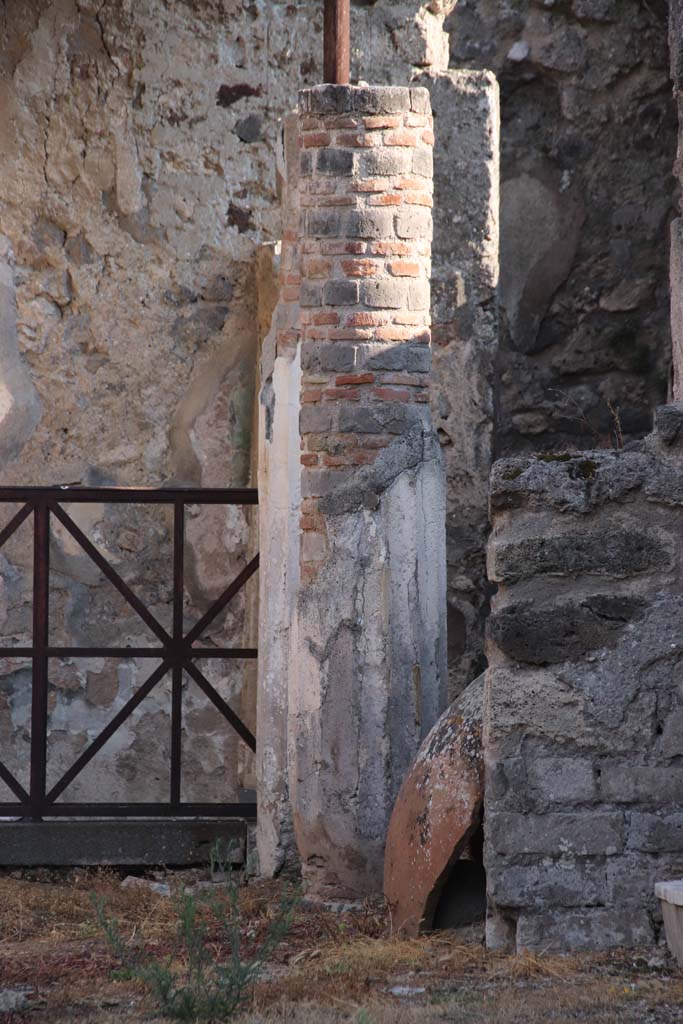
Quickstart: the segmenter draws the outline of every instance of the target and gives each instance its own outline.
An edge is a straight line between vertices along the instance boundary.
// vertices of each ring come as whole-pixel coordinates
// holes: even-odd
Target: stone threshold
[[[214,842],[219,841],[223,850],[233,850],[232,864],[245,863],[249,824],[246,818],[215,819],[207,818],[131,819],[76,819],[33,821],[0,821],[0,867],[53,867],[118,865],[141,866],[183,866],[208,864]]]

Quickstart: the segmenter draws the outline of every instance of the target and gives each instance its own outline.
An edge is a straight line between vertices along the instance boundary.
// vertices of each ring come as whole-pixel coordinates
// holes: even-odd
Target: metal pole
[[[39,498],[34,506],[33,619],[32,698],[30,793],[31,815],[33,820],[41,820],[45,800],[46,780],[48,695],[48,660],[46,652],[48,645],[49,590],[49,513],[47,501]]]
[[[350,74],[350,0],[325,0],[324,7],[324,83],[329,84],[348,85]]]
[[[171,805],[177,808],[181,801],[182,723],[182,681],[183,671],[178,649],[173,651],[176,659],[173,664],[172,673],[171,753]],[[174,507],[174,588],[173,633],[174,645],[182,645],[183,639],[184,557],[184,505],[182,500],[176,500]]]

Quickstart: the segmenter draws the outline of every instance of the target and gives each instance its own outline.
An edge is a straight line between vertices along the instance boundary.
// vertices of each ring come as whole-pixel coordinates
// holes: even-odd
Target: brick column
[[[324,86],[301,92],[300,208],[301,460],[300,575],[294,673],[289,696],[290,788],[297,841],[309,889],[321,895],[381,891],[383,846],[394,797],[420,743],[442,709],[445,698],[445,514],[441,457],[429,410],[432,165],[432,122],[427,89]]]

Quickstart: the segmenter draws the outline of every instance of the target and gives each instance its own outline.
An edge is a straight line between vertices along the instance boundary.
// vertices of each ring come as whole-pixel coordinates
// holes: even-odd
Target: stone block
[[[432,352],[430,346],[422,344],[423,345],[411,345],[406,347],[406,368],[412,372],[422,372],[427,373],[430,371],[432,362]]]
[[[680,805],[683,800],[683,764],[675,763],[671,765],[660,764],[648,765],[635,763],[631,760],[620,762],[611,760],[601,766],[600,794],[603,801],[619,804],[640,803],[651,805],[654,800],[660,806],[664,804]],[[683,834],[681,840],[683,850]]]
[[[313,162],[314,154],[308,150],[304,150],[300,153],[299,162],[299,169],[301,177],[310,177],[313,172]]]
[[[306,308],[319,307],[322,303],[322,285],[318,282],[305,280],[300,284],[299,303],[301,307]]]
[[[390,210],[379,208],[353,210],[344,215],[341,233],[350,238],[385,238],[392,235],[392,214]]]
[[[489,621],[489,633],[499,648],[512,660],[537,665],[583,658],[587,650],[614,645],[627,624],[643,613],[644,599],[633,595],[595,594],[589,597],[544,604],[538,601],[523,601],[496,608]]]
[[[324,304],[332,306],[343,306],[354,305],[358,302],[359,292],[359,288],[358,281],[345,280],[331,280],[326,283],[323,290]]]
[[[410,280],[408,290],[408,305],[409,309],[418,311],[429,310],[430,304],[430,285],[428,280]]]
[[[395,230],[398,237],[402,239],[414,239],[431,238],[432,226],[432,218],[431,209],[420,207],[407,207],[398,211],[395,216]]]
[[[664,722],[662,740],[662,752],[666,758],[671,758],[683,755],[683,708],[677,708],[669,714]]]
[[[413,151],[411,170],[413,174],[423,177],[431,179],[434,168],[434,155],[431,147],[418,147]]]
[[[489,893],[497,907],[529,909],[555,907],[574,907],[604,905],[608,897],[608,884],[605,865],[562,859],[552,863],[516,865],[497,860],[495,875],[489,877]]]
[[[516,950],[544,951],[554,950],[591,949],[648,946],[654,945],[654,930],[649,916],[640,906],[627,904],[608,908],[597,908],[571,912],[560,910],[554,913],[520,914],[517,921]]]
[[[383,433],[400,434],[407,432],[416,425],[421,424],[427,419],[428,413],[418,406],[406,403],[377,403],[371,406],[356,404],[343,405],[339,411],[339,431],[366,434]]]
[[[360,115],[389,114],[400,113],[416,109],[412,104],[416,104],[424,108],[425,100],[419,94],[425,91],[419,88],[410,89],[398,86],[365,86],[326,84],[302,89],[299,93],[299,107],[302,113],[314,114],[318,115],[352,113]],[[430,103],[427,95],[426,103]]]
[[[7,867],[101,865],[175,865],[208,864],[211,859],[211,849],[217,840],[227,848],[234,844],[237,862],[242,863],[244,859],[247,823],[245,819],[197,819],[149,820],[98,820],[31,822],[3,822],[0,832],[0,866]]]
[[[387,177],[405,175],[411,172],[414,151],[409,149],[394,148],[390,149],[382,148],[368,150],[360,154],[360,178]]]
[[[513,530],[508,531],[499,539],[494,537],[491,545],[490,578],[499,582],[513,582],[539,575],[574,575],[583,574],[625,577],[658,569],[667,569],[671,566],[674,546],[673,538],[635,528],[618,521],[606,527],[595,526],[592,530],[573,530],[565,532],[551,532],[553,528],[546,519],[539,516],[537,529],[531,537],[525,526],[523,538],[517,539]]]
[[[671,225],[670,252],[670,315],[672,343],[673,383],[673,396],[675,401],[683,401],[683,218],[676,218]],[[678,63],[683,52],[683,41],[678,38],[676,52]]]
[[[330,494],[348,478],[352,471],[345,469],[307,469],[302,471],[301,480],[301,494],[302,498],[326,496]]]
[[[354,369],[356,360],[354,346],[339,343],[322,344],[314,346],[303,346],[301,366],[303,370],[315,372],[319,371],[336,372],[349,371]]]
[[[580,20],[600,22],[608,22],[613,20],[617,17],[618,11],[618,0],[573,0],[572,7],[573,12]]]
[[[339,235],[340,223],[340,217],[338,212],[334,210],[317,210],[311,209],[305,214],[304,231],[308,236],[315,237],[333,237]]]
[[[623,814],[619,812],[585,812],[572,813],[553,813],[541,815],[497,813],[487,821],[487,838],[497,858],[531,854],[550,856],[569,854],[575,856],[611,856],[621,851],[624,843],[624,823]]]
[[[683,402],[678,401],[667,405],[657,407],[655,411],[654,430],[657,440],[661,441],[665,446],[676,449],[683,448]]]
[[[639,812],[632,813],[628,832],[628,848],[651,853],[683,853],[683,812],[666,811],[662,814]]]
[[[494,464],[491,476],[490,504],[493,512],[526,506],[582,514],[619,500],[643,487],[652,471],[652,461],[642,454],[628,451],[612,452],[591,452],[576,456],[563,452],[500,460]]]
[[[683,87],[683,2],[679,0],[671,0],[669,7],[669,45],[671,78],[676,91],[680,92]]]
[[[424,86],[413,86],[410,90],[410,98],[411,110],[416,113],[427,115],[431,113],[431,104],[429,92]]]
[[[530,794],[537,806],[556,803],[579,803],[592,801],[596,798],[597,790],[593,762],[586,757],[554,756],[552,757],[533,757],[528,766],[528,782]]]
[[[376,308],[398,309],[403,307],[406,303],[408,291],[408,286],[404,280],[387,278],[367,279],[362,281],[360,287],[360,301],[369,307]]]
[[[299,415],[299,426],[301,434],[314,433],[321,433],[334,430],[336,426],[337,410],[333,405],[328,404],[324,405],[320,404],[306,404],[301,407]]]
[[[351,150],[328,148],[318,150],[315,163],[315,169],[318,174],[339,176],[343,177],[352,175],[354,171],[355,161],[355,153]]]

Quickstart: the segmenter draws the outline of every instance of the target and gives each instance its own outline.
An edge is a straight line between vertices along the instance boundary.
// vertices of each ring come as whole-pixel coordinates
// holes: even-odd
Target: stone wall
[[[141,6],[125,0],[10,0],[0,14],[3,43],[0,65],[0,200],[3,347],[0,440],[4,483],[72,483],[241,485],[251,478],[255,368],[259,343],[259,292],[274,287],[258,270],[259,247],[282,236],[276,169],[279,121],[296,103],[298,88],[321,80],[322,3],[154,0]],[[453,2],[380,2],[353,7],[353,74],[377,82],[407,83],[415,73],[428,73],[440,127],[436,155],[437,199],[444,213],[439,229],[439,379],[433,402],[449,472],[449,584],[452,691],[457,692],[482,668],[482,625],[486,604],[483,545],[492,410],[491,359],[496,337],[494,302],[497,227],[495,83],[484,74],[445,75],[449,47],[442,23]],[[141,535],[111,510],[96,509],[90,521],[79,520],[161,617],[168,611],[169,524],[159,515],[137,520]],[[61,566],[53,620],[71,640],[134,642],[138,628],[101,588],[100,581],[55,532],[54,561]],[[242,513],[213,510],[189,517],[187,619],[197,617],[227,576],[243,565],[254,527]],[[54,765],[65,764],[126,695],[143,666],[53,665],[53,682],[64,703],[63,720],[79,724]],[[0,630],[7,643],[26,638],[29,609],[29,542],[27,533],[5,552],[8,613]],[[14,741],[17,768],[25,746],[26,666],[9,662],[2,669],[3,730]],[[242,693],[242,673],[235,667],[228,679],[215,672],[214,680],[254,724],[253,692]],[[216,738],[208,770],[220,789],[222,760],[232,764],[218,722],[203,724]],[[477,206],[462,174],[464,152],[481,170],[488,192]],[[151,792],[162,791],[163,740],[151,765],[141,761]],[[219,625],[223,640],[243,636],[245,609]],[[104,765],[137,760],[132,732]],[[481,255],[456,243],[470,228],[482,240]],[[452,97],[470,105],[459,125],[449,117]],[[127,766],[122,791],[135,793],[137,775]],[[255,781],[248,758],[239,771],[248,789]],[[161,736],[165,711],[149,705]]]
[[[680,683],[683,576],[680,539],[683,529],[683,406],[660,408],[656,434],[626,450],[533,456],[499,461],[493,471],[491,499],[493,530],[489,555],[490,578],[499,584],[491,618],[485,703],[486,833],[485,855],[489,898],[488,945],[534,949],[650,944],[658,938],[661,923],[654,895],[654,880],[680,876],[683,866],[683,703]]]
[[[673,395],[675,400],[681,400],[683,396],[683,219],[679,215],[671,225],[670,268],[672,353],[673,357]],[[669,32],[670,68],[679,127],[678,142],[674,172],[679,183],[683,174],[683,166],[681,162],[683,155],[683,3],[679,0],[671,0],[670,7]]]
[[[460,0],[448,20],[452,65],[494,70],[501,85],[501,346],[497,444],[500,455],[574,445],[585,448],[616,444],[618,429],[611,407],[618,412],[623,435],[641,438],[650,428],[654,404],[666,400],[670,360],[667,275],[669,219],[674,215],[676,183],[671,174],[676,148],[676,117],[669,79],[666,26],[668,5],[662,0]]]

